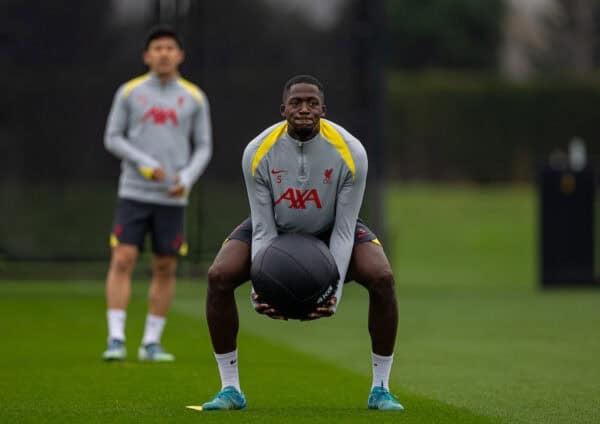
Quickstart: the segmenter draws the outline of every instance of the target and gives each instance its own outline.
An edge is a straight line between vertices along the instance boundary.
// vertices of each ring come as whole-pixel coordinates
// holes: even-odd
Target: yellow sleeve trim
[[[127,97],[135,87],[136,87],[145,81],[150,77],[150,74],[145,74],[143,75],[135,78],[126,83],[123,92],[123,97]]]
[[[152,180],[153,178],[154,171],[153,168],[147,167],[139,167],[139,170],[142,176],[149,180]]]
[[[320,119],[320,131],[323,137],[327,139],[337,150],[343,159],[346,163],[352,174],[353,178],[355,177],[356,167],[350,151],[347,144],[342,136],[330,123],[323,119]]]
[[[185,79],[180,77],[178,81],[186,91],[188,91],[196,100],[200,106],[203,102],[203,99],[202,94],[198,87],[196,85]]]
[[[376,238],[370,241],[380,246],[382,246],[381,242],[377,239],[379,238]]]
[[[259,164],[262,159],[276,142],[284,133],[287,129],[287,121],[279,125],[266,136],[260,145],[255,154],[252,161],[251,171],[251,175],[254,177],[255,171]]]
[[[119,241],[117,237],[114,233],[111,233],[110,236],[110,247],[114,248],[118,246],[119,245]]]

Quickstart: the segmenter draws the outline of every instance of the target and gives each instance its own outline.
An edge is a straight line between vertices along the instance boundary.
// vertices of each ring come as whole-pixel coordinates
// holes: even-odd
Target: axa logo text
[[[317,209],[321,209],[322,205],[317,189],[308,189],[302,190],[293,188],[289,188],[284,191],[282,195],[276,200],[275,205],[277,205],[286,199],[289,203],[289,208],[298,209],[306,209],[309,202],[313,202]]]
[[[176,110],[172,108],[166,109],[154,106],[144,114],[142,118],[142,122],[146,121],[150,118],[152,118],[152,122],[156,125],[165,125],[169,119],[174,126],[178,126],[178,121],[177,117]]]

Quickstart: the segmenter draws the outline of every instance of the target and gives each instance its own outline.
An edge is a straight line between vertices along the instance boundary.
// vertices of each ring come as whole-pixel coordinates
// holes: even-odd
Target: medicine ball
[[[315,311],[317,307],[326,306],[331,298],[336,292],[339,276],[338,270],[334,259],[327,245],[316,237],[308,234],[294,233],[286,233],[275,238],[255,255],[251,268],[251,277],[253,286],[261,301],[268,304],[288,318],[299,319],[306,317],[308,313]]]

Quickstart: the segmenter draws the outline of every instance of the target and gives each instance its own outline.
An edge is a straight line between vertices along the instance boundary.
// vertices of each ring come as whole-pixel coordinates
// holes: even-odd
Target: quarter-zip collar
[[[154,85],[156,85],[162,87],[168,87],[172,86],[176,84],[178,79],[179,79],[179,74],[176,74],[174,77],[170,78],[164,82],[158,77],[158,75],[152,72],[149,72],[149,81]]]
[[[286,129],[285,133],[284,138],[294,143],[299,147],[302,147],[307,148],[311,145],[317,142],[321,135],[321,134],[320,130],[315,136],[310,139],[303,141],[298,140],[290,136]]]

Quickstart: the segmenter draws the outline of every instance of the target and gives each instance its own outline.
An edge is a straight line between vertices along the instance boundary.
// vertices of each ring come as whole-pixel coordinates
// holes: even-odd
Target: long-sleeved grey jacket
[[[187,193],[206,167],[212,154],[212,136],[209,104],[206,96],[198,87],[182,78],[177,77],[162,83],[156,75],[149,73],[123,84],[116,93],[108,119],[105,135],[105,145],[108,150],[122,160],[118,197],[153,203],[172,205],[187,205]],[[186,196],[177,198],[168,196],[167,191],[174,183],[176,176],[186,188]],[[160,183],[152,180],[152,170],[159,167],[164,168],[167,176],[166,181]]]
[[[339,271],[340,279],[336,296],[339,302],[354,243],[355,228],[364,193],[368,166],[367,155],[361,143],[342,127],[328,120],[320,119],[320,133],[310,140],[302,142],[289,137],[286,121],[270,127],[248,144],[243,155],[242,165],[250,206],[253,229],[252,240],[252,257],[270,240],[282,232],[301,232],[315,234],[331,231],[330,249]]]

